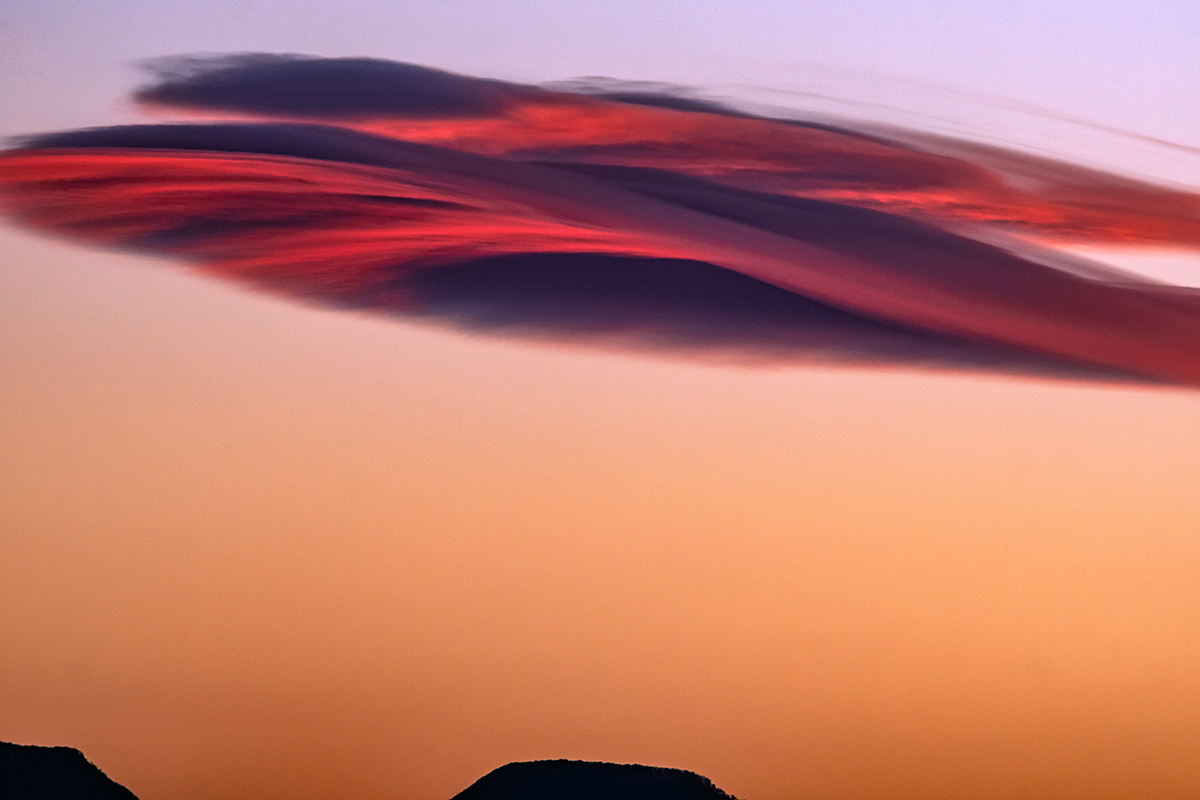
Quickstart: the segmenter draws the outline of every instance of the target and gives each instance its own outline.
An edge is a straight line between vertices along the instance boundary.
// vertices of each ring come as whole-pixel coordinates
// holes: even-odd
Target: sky
[[[1194,797],[1200,783],[1199,525],[1193,478],[1200,466],[1200,401],[1193,390],[889,369],[745,365],[466,333],[441,325],[312,307],[210,279],[163,258],[83,248],[5,225],[0,238],[0,740],[75,746],[143,799],[248,797],[447,798],[505,761],[562,757],[659,764],[698,771],[743,800],[821,797]],[[0,133],[7,136],[145,120],[126,98],[143,80],[134,62],[178,53],[256,51],[387,58],[524,83],[593,76],[824,93],[908,110],[969,131],[1192,188],[1200,175],[1190,157],[1020,112],[1029,106],[1188,146],[1200,146],[1200,114],[1194,102],[1200,10],[1190,3],[704,3],[353,3],[7,3],[0,5]],[[1188,260],[1139,252],[1133,259],[1164,259],[1180,283],[1196,279]]]

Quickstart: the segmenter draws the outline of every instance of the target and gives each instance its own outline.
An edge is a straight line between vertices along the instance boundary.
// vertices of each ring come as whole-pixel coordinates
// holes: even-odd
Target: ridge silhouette
[[[627,764],[563,760],[512,762],[492,771],[458,794],[451,800],[737,800],[699,774],[679,769]]]
[[[510,763],[489,772],[450,800],[737,800],[703,776],[686,770],[630,764],[565,760],[543,760]],[[0,742],[0,800],[138,800],[131,791],[111,779],[78,750],[70,747],[50,747]]]
[[[0,742],[0,797],[4,800],[138,800],[131,791],[111,779],[78,750],[70,747],[48,747]]]

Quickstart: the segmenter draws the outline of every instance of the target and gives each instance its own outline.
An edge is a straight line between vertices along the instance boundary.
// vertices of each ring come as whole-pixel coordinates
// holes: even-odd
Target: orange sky
[[[489,770],[511,760],[579,757],[693,769],[744,800],[1194,800],[1200,793],[1200,395],[1196,391],[882,369],[741,366],[469,335],[425,322],[316,309],[192,273],[175,263],[43,239],[0,221],[0,741],[75,746],[143,800],[446,800]],[[715,96],[727,94],[1019,147],[1023,156],[910,132],[890,148],[811,129],[615,105],[529,103],[501,120],[367,121],[368,130],[536,160],[557,149],[580,162],[669,167],[739,187],[796,194],[999,229],[1161,277],[1200,287],[1198,188],[1200,7],[1194,0],[919,0],[707,0],[703,3],[399,0],[75,3],[8,0],[0,4],[0,133],[5,137],[148,120],[127,99],[145,76],[132,65],[165,54],[269,52],[375,56],[526,83],[592,75],[675,81]],[[120,195],[93,181],[118,161],[112,152],[75,174],[73,210],[55,185],[28,186],[19,210],[66,213],[60,224],[164,216],[180,182]],[[363,168],[326,169],[290,210],[356,210],[352,195],[387,195]],[[276,162],[250,159],[238,191],[288,215]],[[277,266],[285,249],[310,268],[314,242],[280,226],[264,258],[231,246],[244,267]],[[1192,340],[1137,321],[1125,329],[1156,337],[1200,372]],[[1162,191],[1031,157],[1034,152],[1161,182]],[[350,268],[394,264],[385,214],[375,241]],[[160,157],[141,177],[178,177]]]
[[[506,760],[569,757],[661,764],[696,770],[745,800],[805,798],[1193,798],[1200,789],[1200,543],[1195,475],[1200,474],[1200,400],[1194,392],[850,370],[744,369],[485,339],[387,320],[306,309],[196,277],[158,261],[88,251],[5,230],[0,251],[0,547],[0,739],[75,746],[145,800],[232,798],[446,798]]]

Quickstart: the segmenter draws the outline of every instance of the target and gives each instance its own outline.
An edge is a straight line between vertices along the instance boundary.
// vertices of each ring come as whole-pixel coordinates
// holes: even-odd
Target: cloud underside
[[[1200,384],[1200,296],[1066,257],[1053,249],[1064,242],[1200,247],[1200,202],[1191,194],[976,144],[908,136],[904,144],[852,131],[756,117],[654,88],[599,84],[570,91],[506,84],[377,60],[246,56],[159,63],[159,81],[138,94],[142,103],[225,119],[201,124],[137,125],[44,135],[0,155],[0,200],[9,216],[22,224],[99,245],[170,255],[215,275],[306,300],[439,322],[490,334],[690,354],[744,362],[813,362],[1011,372],[1099,380]]]

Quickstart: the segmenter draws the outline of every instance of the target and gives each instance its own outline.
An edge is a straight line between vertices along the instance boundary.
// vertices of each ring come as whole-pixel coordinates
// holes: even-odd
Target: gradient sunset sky
[[[1200,792],[1200,395],[1193,391],[889,370],[749,367],[478,336],[410,322],[306,307],[201,277],[172,262],[72,245],[0,227],[0,740],[75,746],[144,800],[446,798],[505,761],[563,757],[654,764],[695,770],[741,798],[1192,798]],[[783,106],[846,99],[836,109],[981,135],[1122,172],[1197,188],[1200,157],[1101,127],[1200,148],[1200,7],[1191,2],[822,2],[806,3],[300,2],[6,2],[0,8],[0,134],[7,136],[145,120],[127,99],[143,79],[134,62],[181,53],[250,51],[386,58],[525,83],[598,75],[709,87],[762,87]],[[1200,263],[1176,253],[1104,254],[1200,286]],[[1091,119],[1092,129],[1050,117]]]

